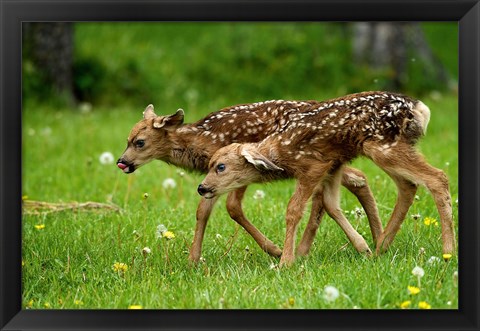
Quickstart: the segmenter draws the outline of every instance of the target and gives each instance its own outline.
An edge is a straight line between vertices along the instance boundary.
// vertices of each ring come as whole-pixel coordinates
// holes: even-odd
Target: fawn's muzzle
[[[207,187],[202,184],[200,184],[197,189],[198,193],[202,196],[203,196],[208,199],[213,197],[213,189]]]
[[[135,167],[133,164],[129,164],[124,160],[121,157],[118,161],[117,159],[117,167],[121,169],[124,173],[131,173],[135,171]]]

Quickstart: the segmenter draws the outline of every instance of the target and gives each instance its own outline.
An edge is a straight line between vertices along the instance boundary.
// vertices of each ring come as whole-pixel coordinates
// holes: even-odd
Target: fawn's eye
[[[225,164],[221,163],[219,164],[218,164],[216,168],[217,170],[217,172],[222,172],[224,171],[226,167]]]
[[[135,144],[136,146],[136,147],[140,148],[144,147],[145,143],[145,141],[143,140],[137,140]]]

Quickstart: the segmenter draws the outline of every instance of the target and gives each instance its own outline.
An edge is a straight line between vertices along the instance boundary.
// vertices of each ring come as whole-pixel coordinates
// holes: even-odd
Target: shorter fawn
[[[294,260],[294,246],[297,227],[309,198],[313,195],[322,197],[325,210],[342,228],[357,250],[368,252],[368,247],[363,239],[351,226],[341,211],[339,201],[339,189],[343,165],[361,155],[367,156],[393,179],[398,189],[397,201],[387,226],[377,241],[376,252],[380,253],[389,247],[401,225],[412,202],[419,184],[425,185],[433,195],[440,217],[442,228],[443,253],[454,253],[455,248],[451,201],[446,174],[429,165],[414,147],[418,139],[425,134],[430,117],[430,110],[424,103],[403,95],[387,92],[362,92],[323,102],[307,111],[295,114],[280,130],[257,143],[232,144],[218,150],[209,161],[209,172],[199,188],[199,192],[206,198],[213,198],[254,182],[264,182],[293,177],[298,181],[287,208],[286,219],[286,235],[280,265],[291,264]]]

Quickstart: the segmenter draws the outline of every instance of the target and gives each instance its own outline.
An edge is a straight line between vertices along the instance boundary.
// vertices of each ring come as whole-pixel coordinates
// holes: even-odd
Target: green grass
[[[182,107],[187,110],[194,109],[209,100],[212,110],[226,104],[273,99],[299,99],[320,98],[319,92],[335,96],[363,90],[381,90],[387,88],[392,78],[391,69],[377,69],[354,62],[351,48],[353,35],[352,24],[308,22],[240,22],[210,23],[165,22],[161,23],[79,23],[75,24],[74,73],[75,86],[79,98],[84,101],[107,108],[124,106],[143,107],[152,102],[168,107]],[[421,24],[433,53],[439,58],[454,82],[458,76],[458,28],[455,22],[433,22]],[[434,77],[430,67],[432,63],[425,63],[421,56],[411,50],[411,58],[406,64],[405,91],[418,97],[434,90],[444,91],[448,88]],[[23,64],[24,74],[23,86],[24,96],[35,99],[36,103],[51,103],[51,98],[46,98],[48,86],[38,78],[38,68],[26,57]]]
[[[435,264],[426,263],[432,255],[441,258],[440,226],[426,226],[423,222],[424,217],[439,218],[432,197],[422,188],[389,252],[381,256],[369,259],[357,254],[340,229],[328,216],[324,218],[310,255],[297,260],[293,267],[280,270],[271,267],[279,262],[264,253],[247,234],[230,219],[224,208],[225,198],[220,200],[209,221],[202,252],[204,261],[196,267],[189,267],[187,258],[195,224],[195,212],[199,197],[195,189],[203,176],[187,173],[183,175],[175,168],[158,161],[149,164],[128,176],[121,173],[114,164],[102,165],[98,158],[103,151],[111,151],[116,158],[122,153],[129,130],[141,116],[142,108],[94,108],[92,112],[84,113],[27,103],[23,111],[23,193],[28,199],[53,202],[89,201],[112,202],[122,207],[123,213],[82,211],[53,213],[46,215],[23,215],[23,305],[30,308],[78,308],[85,309],[108,308],[126,308],[132,305],[140,305],[144,308],[333,308],[397,309],[403,301],[410,300],[414,309],[420,301],[427,301],[433,309],[458,309],[458,289],[454,274],[458,268],[457,258]],[[424,99],[433,112],[427,135],[418,146],[429,162],[447,173],[454,202],[458,195],[458,118],[456,97],[445,95],[435,100]],[[284,235],[284,213],[295,183],[286,181],[263,185],[252,185],[247,192],[244,204],[245,211],[251,221],[274,242],[282,247]],[[356,160],[354,165],[366,173],[379,207],[384,225],[395,203],[396,193],[393,183],[368,160]],[[342,194],[342,206],[351,222],[373,247],[366,217],[349,214],[360,204],[345,189]],[[411,272],[416,265],[425,269],[425,275],[421,280],[420,293],[414,296],[408,295],[407,286],[420,284]],[[210,104],[187,111],[187,121],[191,122],[213,110]],[[342,294],[335,302],[327,302],[323,296],[324,287],[330,285],[336,287]],[[177,236],[173,240],[157,239],[155,234],[158,224],[163,224]],[[167,178],[173,178],[178,186],[166,190],[161,183]],[[117,262],[128,264],[126,272],[114,272],[113,265]],[[265,190],[265,199],[252,199],[256,189]],[[152,251],[146,258],[142,253],[144,246]],[[458,224],[456,203],[454,205],[454,221]],[[416,221],[410,216],[418,213],[423,217]],[[41,231],[34,227],[40,224],[46,225]],[[300,234],[306,222],[304,217]]]

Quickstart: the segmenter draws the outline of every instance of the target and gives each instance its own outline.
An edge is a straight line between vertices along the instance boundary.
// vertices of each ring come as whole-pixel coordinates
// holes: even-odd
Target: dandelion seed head
[[[112,153],[110,152],[103,152],[100,156],[99,158],[99,162],[104,165],[114,164],[114,157]]]
[[[164,189],[174,189],[176,186],[176,181],[172,178],[168,178],[163,181],[162,185]]]
[[[339,293],[338,289],[333,286],[326,286],[324,290],[323,296],[325,300],[331,302],[335,301],[339,297]]]
[[[158,239],[162,238],[164,233],[168,230],[165,225],[161,224],[157,226],[156,231],[156,238]]]
[[[413,268],[412,273],[415,276],[421,278],[425,275],[424,269],[418,266],[417,266]]]
[[[90,103],[86,102],[82,102],[79,106],[79,109],[82,114],[86,114],[91,112],[92,110],[92,105]]]
[[[442,261],[441,260],[439,257],[435,256],[431,256],[427,261],[426,263],[429,265],[432,265],[437,264]]]
[[[254,199],[257,200],[265,198],[265,194],[266,195],[264,191],[260,190],[256,190],[253,196]]]
[[[149,247],[145,247],[142,249],[142,253],[145,255],[147,255],[151,253],[151,249]]]

